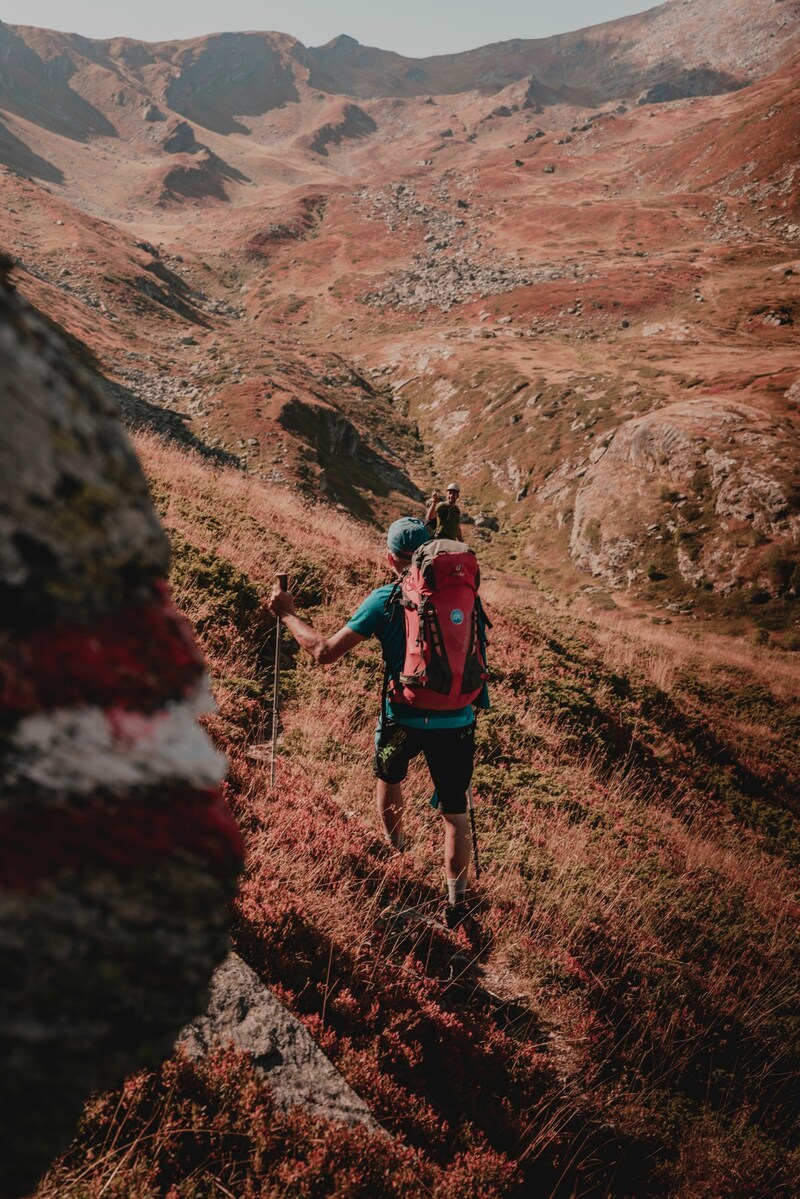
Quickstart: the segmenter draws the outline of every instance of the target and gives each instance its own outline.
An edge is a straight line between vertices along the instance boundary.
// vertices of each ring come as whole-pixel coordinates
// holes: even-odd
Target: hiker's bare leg
[[[396,848],[403,848],[403,811],[404,801],[402,789],[402,783],[392,784],[378,780],[376,790],[376,796],[378,815],[389,842]]]
[[[466,880],[471,857],[471,838],[469,817],[468,813],[449,814],[442,812],[445,829],[444,863],[447,880]]]

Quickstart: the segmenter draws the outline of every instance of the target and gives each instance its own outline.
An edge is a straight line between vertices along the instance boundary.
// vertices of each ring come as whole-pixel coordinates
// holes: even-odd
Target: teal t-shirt
[[[381,644],[385,667],[390,677],[398,678],[402,671],[405,659],[405,635],[401,605],[390,602],[395,585],[388,584],[373,591],[361,605],[347,623],[347,627],[364,637],[376,636]],[[417,728],[459,728],[472,724],[475,718],[472,703],[454,711],[432,711],[392,703],[387,700],[387,715],[393,720],[408,727]],[[487,687],[475,703],[479,707],[489,708]]]

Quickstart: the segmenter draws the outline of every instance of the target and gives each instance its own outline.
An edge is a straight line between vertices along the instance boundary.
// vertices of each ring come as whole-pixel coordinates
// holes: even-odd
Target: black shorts
[[[437,795],[441,810],[449,814],[464,813],[467,809],[467,792],[473,773],[475,734],[475,724],[453,729],[415,729],[389,721],[383,724],[376,737],[376,751],[373,766],[375,776],[382,781],[391,784],[400,783],[406,778],[410,761],[423,752]]]

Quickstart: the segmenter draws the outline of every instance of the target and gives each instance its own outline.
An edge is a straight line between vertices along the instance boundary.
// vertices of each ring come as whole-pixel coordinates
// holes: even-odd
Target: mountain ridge
[[[591,83],[595,104],[667,83],[690,62],[709,71],[702,94],[728,90],[760,77],[781,64],[800,6],[793,0],[767,12],[745,0],[732,0],[725,24],[715,20],[715,5],[708,0],[670,0],[643,13],[541,39],[512,39],[452,54],[413,58],[361,44],[344,33],[320,47],[307,47],[292,35],[260,31],[210,34],[181,41],[142,42],[127,38],[95,39],[0,23],[0,88],[8,89],[9,38],[15,39],[28,53],[28,65],[34,67],[31,54],[46,64],[51,83],[65,83],[78,68],[76,57],[118,74],[120,62],[143,81],[145,67],[177,68],[178,73],[165,88],[177,88],[177,104],[192,92],[194,80],[200,92],[208,89],[208,76],[202,62],[210,56],[212,67],[224,61],[225,52],[238,52],[263,71],[259,49],[285,83],[277,91],[247,96],[240,90],[231,97],[246,101],[242,116],[255,104],[278,105],[298,99],[297,84],[361,98],[456,94],[473,90],[489,95],[530,77],[557,90],[573,82],[576,71],[581,74],[584,89]],[[305,81],[293,76],[292,64],[307,69]],[[697,62],[695,40],[703,38],[703,57]]]

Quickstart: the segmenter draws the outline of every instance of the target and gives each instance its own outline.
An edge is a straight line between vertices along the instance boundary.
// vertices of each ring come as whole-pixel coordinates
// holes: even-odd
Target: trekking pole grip
[[[280,590],[284,591],[288,590],[288,575],[285,573],[277,573],[277,578]]]

